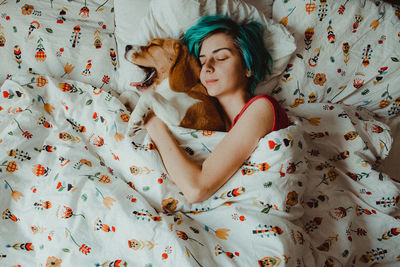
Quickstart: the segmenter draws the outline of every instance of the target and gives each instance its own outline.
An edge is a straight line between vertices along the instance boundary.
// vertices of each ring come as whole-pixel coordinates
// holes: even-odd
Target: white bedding
[[[399,86],[400,56],[400,9],[382,1],[329,1],[325,4],[313,1],[307,2],[298,0],[290,1],[280,1],[274,1],[273,10],[273,16],[275,20],[285,24],[288,30],[295,36],[297,49],[292,58],[288,63],[286,71],[279,77],[279,81],[267,82],[259,87],[259,92],[272,94],[285,105],[295,107],[311,102],[321,102],[344,103],[373,111],[377,115],[391,127],[396,142],[389,158],[378,168],[400,181],[398,158],[400,154],[399,138],[400,134],[400,90]],[[346,44],[348,51],[343,48]]]
[[[297,106],[309,102],[322,102],[343,103],[365,108],[386,119],[397,117],[400,113],[400,92],[399,88],[400,54],[400,13],[399,9],[381,1],[367,1],[363,0],[347,1],[330,1],[324,2],[296,0],[291,1],[279,0],[274,2],[273,9],[273,18],[283,24],[295,36],[297,48],[280,79],[278,86],[273,88],[269,92],[287,105]]]
[[[18,258],[21,263],[32,261],[32,256],[36,251],[36,263],[45,263],[50,254],[70,265],[75,263],[92,265],[98,261],[121,259],[135,265],[152,264],[156,266],[162,264],[175,266],[177,259],[184,260],[188,266],[195,265],[197,260],[202,266],[255,263],[266,256],[279,256],[291,253],[290,263],[296,259],[312,263],[312,257],[303,257],[304,250],[308,249],[306,241],[296,244],[292,242],[291,233],[304,236],[304,231],[295,222],[304,213],[300,201],[304,190],[306,162],[304,156],[303,137],[296,132],[297,126],[272,134],[261,142],[258,150],[229,183],[219,190],[209,201],[191,206],[186,202],[176,186],[172,184],[145,131],[140,131],[132,138],[126,135],[129,129],[126,119],[127,112],[120,102],[109,94],[91,86],[75,82],[65,82],[41,76],[49,82],[43,87],[34,86],[30,91],[24,84],[30,81],[23,78],[5,82],[1,90],[12,93],[21,92],[21,96],[7,99],[1,103],[3,113],[11,113],[2,117],[0,128],[2,173],[4,185],[1,189],[1,210],[3,214],[1,233],[2,241],[12,246],[16,243],[32,243],[33,250],[31,255],[15,248],[7,248],[7,262],[11,263]],[[194,158],[201,161],[225,134],[206,131],[195,131],[175,127],[173,131],[187,151],[192,151]],[[283,142],[287,142],[275,151],[270,149],[269,142]],[[246,247],[235,245],[244,239],[250,239],[252,246]],[[297,169],[286,174],[286,168],[290,168],[292,161]],[[232,252],[233,258],[226,257],[221,251]],[[19,218],[14,222],[10,214]],[[81,247],[84,243],[90,250]]]
[[[287,30],[293,33],[298,48],[291,58],[287,57],[288,50],[277,50],[289,66],[271,81],[261,84],[256,92],[273,94],[287,110],[293,125],[285,129],[271,133],[261,139],[257,148],[229,182],[206,202],[190,205],[169,178],[158,154],[145,130],[140,130],[130,138],[129,113],[117,98],[107,92],[111,89],[118,91],[126,89],[116,73],[127,73],[122,64],[113,65],[108,51],[121,45],[120,38],[131,38],[122,26],[124,17],[116,17],[115,40],[113,35],[113,15],[129,14],[129,7],[155,14],[146,3],[126,6],[125,1],[94,1],[75,2],[39,1],[34,3],[36,11],[42,11],[42,17],[18,13],[26,3],[7,1],[0,4],[0,34],[6,35],[6,46],[0,48],[0,105],[0,266],[11,266],[288,266],[398,266],[399,260],[400,228],[398,158],[399,114],[388,114],[392,105],[398,113],[400,91],[397,86],[400,63],[392,58],[399,58],[398,14],[395,9],[379,1],[322,1],[278,0],[274,2],[273,16],[278,23],[287,16]],[[226,133],[170,127],[173,133],[187,153],[200,163]],[[71,45],[67,36],[60,33],[78,21],[84,35],[79,47],[85,57],[78,57],[73,48],[65,46],[64,55],[58,56],[59,43]],[[13,33],[13,25],[27,29],[34,16],[49,25],[33,32],[34,38],[23,40]],[[31,43],[41,35],[45,37],[46,60],[42,62],[24,52],[37,49]],[[233,3],[246,8],[235,13],[239,16],[252,9],[234,0],[222,0],[215,3],[228,3],[232,6],[213,6],[230,13]],[[14,42],[24,47],[22,69],[18,70],[13,51]],[[369,65],[363,66],[362,51],[369,43],[374,45]],[[342,44],[347,37],[353,49],[349,61],[345,65]],[[310,49],[305,49],[304,32],[308,26],[315,27]],[[94,60],[91,77],[82,75],[87,63],[86,55],[93,55]],[[101,27],[102,49],[94,49],[94,30]],[[58,24],[56,19],[63,5],[69,8],[65,23]],[[326,29],[331,24],[334,30],[336,43],[328,42]],[[316,67],[307,63],[318,47],[320,52]],[[375,32],[370,26],[383,9],[386,15],[380,19]],[[362,15],[364,19],[352,33],[355,14]],[[310,77],[311,73],[324,73],[327,78],[325,82]],[[75,66],[71,73],[63,75],[66,61]],[[83,6],[90,7],[89,17],[83,18],[80,11]],[[192,4],[210,5],[210,0],[191,0]],[[327,7],[327,14],[320,22],[318,10]],[[315,4],[315,10],[307,12],[305,4]],[[378,105],[385,98],[390,104],[382,108]],[[337,12],[345,4],[346,17]],[[168,28],[168,22],[158,21],[162,29]],[[7,80],[5,70],[13,70],[12,76]],[[107,84],[101,81],[106,73],[110,79]],[[391,98],[383,95],[389,86]],[[361,77],[365,82],[362,87],[352,86],[361,82]],[[59,42],[50,42],[50,38],[58,38]],[[39,71],[28,71],[30,66]],[[104,3],[104,9],[95,10]]]
[[[68,1],[40,0],[42,1],[0,1],[0,64],[0,85],[7,79],[15,75],[28,75],[33,73],[46,74],[85,82],[109,90],[116,87],[115,73],[118,66],[116,54],[117,47],[114,35],[114,1],[102,0]]]
[[[93,86],[73,81],[58,80],[47,76],[15,77],[5,82],[1,90],[15,96],[1,99],[0,145],[1,178],[2,182],[0,208],[2,213],[0,242],[5,245],[1,252],[7,256],[4,262],[11,264],[38,263],[44,264],[53,257],[68,265],[89,265],[118,260],[137,265],[149,264],[175,266],[178,259],[188,266],[231,265],[254,265],[263,258],[293,266],[298,262],[308,266],[317,266],[328,258],[344,263],[351,261],[383,244],[387,252],[379,262],[392,262],[396,257],[396,241],[393,233],[388,240],[378,241],[386,232],[398,228],[396,204],[400,186],[386,176],[371,169],[376,157],[385,157],[391,145],[391,138],[387,126],[374,120],[367,114],[357,112],[349,107],[340,105],[310,104],[306,109],[296,110],[296,116],[290,116],[295,125],[268,135],[261,140],[255,152],[227,184],[222,187],[210,200],[194,205],[187,204],[178,189],[171,181],[145,131],[139,130],[133,138],[128,136],[127,111],[118,100],[111,95]],[[212,150],[225,133],[200,131],[174,127],[171,129],[187,152],[200,161]],[[30,82],[45,78],[47,84],[41,87]],[[363,229],[362,235],[352,234],[356,229]],[[370,242],[365,243],[363,238],[368,234]],[[354,236],[352,243],[348,239],[350,234]],[[324,241],[329,243],[328,249],[323,246]],[[243,239],[248,245],[240,245]],[[346,248],[347,256],[342,256]]]

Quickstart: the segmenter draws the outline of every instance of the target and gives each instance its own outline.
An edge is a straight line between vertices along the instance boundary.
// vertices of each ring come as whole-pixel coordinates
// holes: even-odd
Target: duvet
[[[129,115],[125,108],[115,97],[99,88],[80,82],[52,78],[48,76],[30,75],[7,79],[0,90],[0,263],[8,265],[78,266],[318,266],[335,262],[356,265],[396,262],[397,248],[400,226],[398,219],[399,185],[384,174],[375,171],[373,163],[387,155],[392,141],[388,127],[363,110],[344,105],[309,103],[288,112],[293,123],[288,128],[273,132],[261,139],[255,151],[231,179],[207,201],[192,205],[186,202],[181,192],[171,181],[154,146],[144,129],[135,129],[130,137]],[[187,153],[200,163],[213,149],[226,133],[207,131],[200,131],[170,126],[171,130]]]

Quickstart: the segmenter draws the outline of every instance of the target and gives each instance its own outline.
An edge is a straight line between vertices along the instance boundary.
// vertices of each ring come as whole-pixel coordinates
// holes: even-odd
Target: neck
[[[217,98],[225,113],[229,120],[230,124],[231,126],[232,124],[234,119],[240,112],[247,102],[251,97],[246,91],[242,90],[239,90],[233,94],[218,96]]]

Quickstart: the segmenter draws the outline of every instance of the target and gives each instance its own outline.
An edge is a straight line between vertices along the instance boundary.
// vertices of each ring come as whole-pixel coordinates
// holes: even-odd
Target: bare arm
[[[180,148],[176,140],[168,128],[161,120],[156,117],[151,118],[146,124],[146,128],[162,157],[165,167],[173,180],[183,193],[186,199],[192,203],[203,201],[212,196],[221,186],[227,182],[253,152],[261,138],[271,131],[274,118],[273,109],[270,103],[263,99],[258,99],[248,107],[236,124],[211,153],[201,166],[194,162],[187,153]]]

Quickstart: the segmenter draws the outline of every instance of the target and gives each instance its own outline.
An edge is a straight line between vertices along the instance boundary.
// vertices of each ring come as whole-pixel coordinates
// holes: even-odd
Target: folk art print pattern
[[[124,106],[109,93],[87,84],[44,76],[34,75],[30,77],[13,77],[1,86],[0,180],[0,207],[2,214],[0,222],[0,253],[4,264],[23,266],[34,261],[39,265],[48,266],[54,262],[60,265],[128,266],[176,266],[178,261],[187,266],[271,265],[306,266],[319,266],[314,262],[363,264],[397,262],[399,223],[395,216],[399,199],[399,183],[382,173],[373,170],[374,163],[387,155],[392,141],[389,128],[384,124],[374,120],[370,113],[339,104],[314,103],[288,112],[294,125],[268,135],[261,140],[256,150],[229,182],[216,192],[210,200],[192,205],[186,203],[178,188],[171,182],[159,156],[145,131],[137,128],[132,138],[128,134],[133,129],[128,126],[129,115]],[[212,150],[225,133],[170,127],[188,154],[200,161]]]
[[[382,1],[375,1],[357,0],[353,1],[301,0],[276,0],[273,5],[273,18],[287,28],[295,37],[297,49],[282,75],[278,86],[274,88],[269,92],[288,106],[296,107],[306,103],[320,102],[343,103],[367,108],[383,118],[392,118],[400,114],[400,92],[398,88],[400,65],[400,7],[394,7]]]
[[[390,127],[374,119],[375,115],[390,118],[398,113],[400,91],[395,87],[399,65],[396,10],[378,1],[274,1],[274,17],[294,33],[298,48],[295,55],[280,79],[279,85],[271,92],[288,111],[294,125],[263,137],[255,151],[229,182],[216,192],[210,200],[194,205],[187,204],[178,189],[171,181],[156,150],[145,130],[132,129],[128,124],[129,112],[109,91],[114,85],[114,74],[117,64],[111,53],[115,46],[113,35],[113,1],[10,1],[0,2],[0,43],[0,57],[8,60],[10,68],[1,68],[0,113],[0,265],[11,266],[198,266],[368,266],[376,264],[395,267],[400,259],[398,250],[400,227],[398,207],[400,192],[399,179],[376,170],[380,161],[388,155],[392,142]],[[188,154],[200,162],[211,152],[225,133],[170,127],[172,131]]]
[[[138,130],[135,136],[129,138],[128,113],[118,100],[99,88],[77,82],[58,80],[45,76],[32,76],[32,78],[7,80],[2,88],[3,97],[1,103],[2,116],[1,125],[1,207],[2,211],[1,254],[6,256],[5,261],[13,264],[29,262],[32,255],[41,255],[37,262],[44,265],[51,259],[67,264],[106,265],[111,262],[121,261],[120,265],[157,266],[161,264],[176,266],[178,259],[188,266],[195,265],[206,266],[212,264],[230,265],[262,260],[266,257],[276,261],[292,261],[283,249],[276,251],[272,245],[268,254],[264,247],[265,241],[281,243],[284,249],[299,247],[296,260],[302,260],[303,250],[307,248],[305,239],[299,243],[294,237],[303,238],[305,231],[290,221],[301,216],[302,212],[300,201],[304,186],[305,159],[302,155],[303,138],[294,132],[294,127],[278,134],[269,144],[264,140],[263,149],[277,156],[269,158],[263,156],[263,152],[251,158],[241,169],[236,178],[216,193],[210,201],[192,206],[187,204],[178,189],[170,180],[155,149],[144,130]],[[200,160],[210,152],[224,133],[176,128],[175,132],[188,153]],[[246,251],[234,244],[249,238],[253,239],[260,249]],[[267,172],[274,173],[269,180],[263,178]],[[265,194],[269,190],[276,200]],[[24,228],[28,233],[28,237],[21,233]]]
[[[2,64],[7,63],[7,67],[0,67],[0,85],[6,79],[15,75],[38,73],[86,82],[104,89],[116,87],[114,73],[117,69],[116,46],[114,35],[114,19],[113,1],[106,0],[102,1],[87,0],[77,1],[32,1],[9,0],[0,2],[0,56]]]

